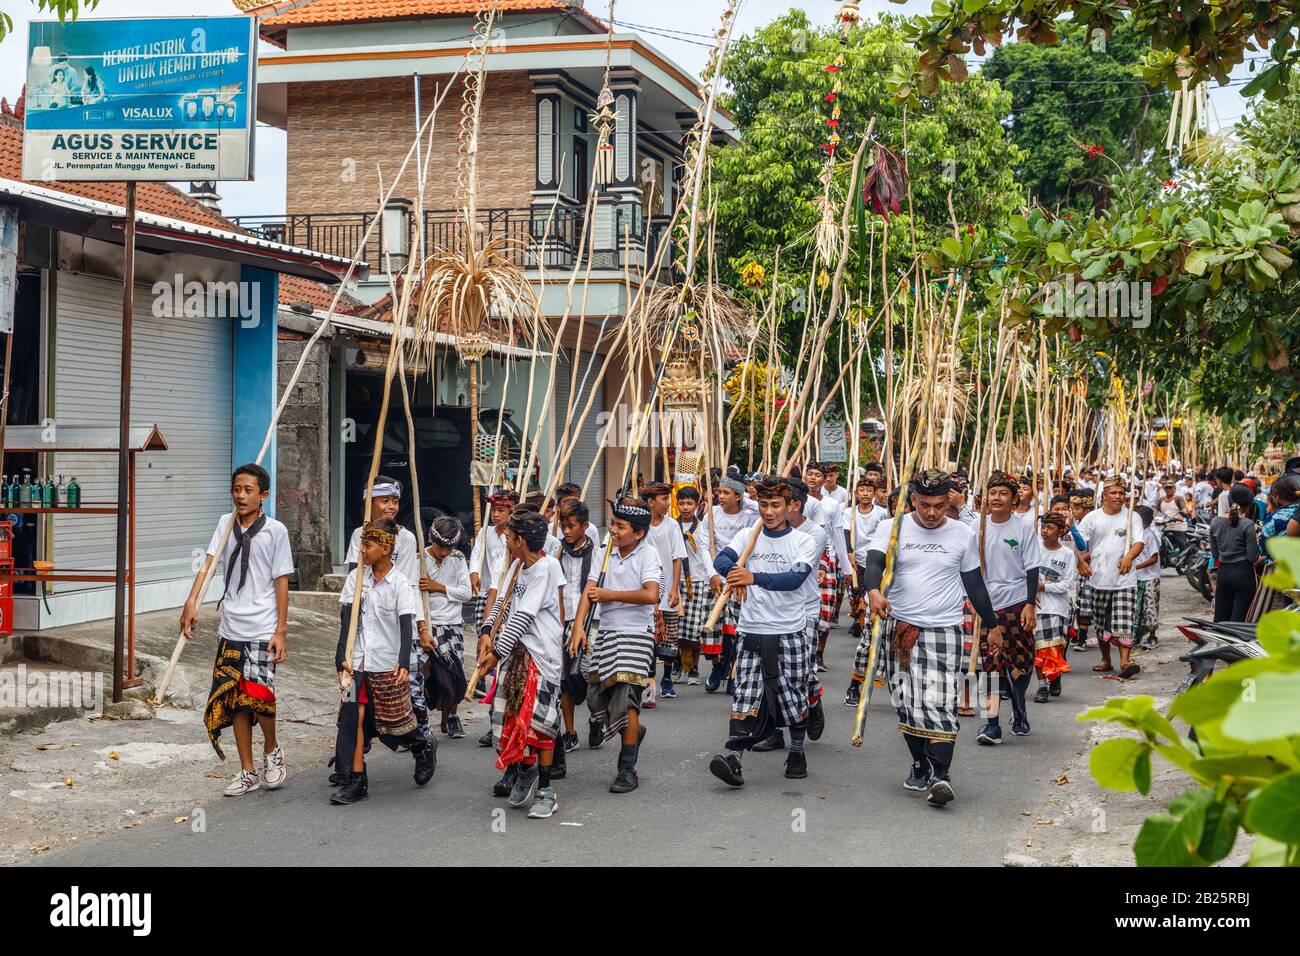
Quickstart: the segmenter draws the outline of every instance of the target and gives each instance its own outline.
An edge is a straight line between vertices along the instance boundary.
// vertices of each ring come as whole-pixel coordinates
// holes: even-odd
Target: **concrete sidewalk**
[[[277,668],[277,695],[281,720],[321,725],[333,725],[337,708],[337,694],[333,692],[334,670],[333,658],[338,634],[338,596],[324,592],[291,592],[288,620],[288,660]],[[17,635],[10,639],[8,653],[35,662],[103,673],[110,692],[113,660],[113,621],[100,621]],[[200,710],[204,707],[210,686],[217,639],[217,606],[215,602],[203,605],[197,630],[183,651],[167,693],[166,705]],[[145,694],[151,696],[163,676],[178,635],[179,608],[136,615],[135,675],[145,681]]]

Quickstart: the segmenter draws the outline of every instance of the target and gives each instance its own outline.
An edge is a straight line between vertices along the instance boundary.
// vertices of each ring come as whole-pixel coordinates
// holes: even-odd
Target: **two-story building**
[[[570,398],[571,362],[598,369],[610,341],[649,265],[679,197],[683,135],[697,121],[698,81],[635,33],[612,31],[580,4],[548,0],[499,0],[486,67],[478,144],[478,220],[482,236],[509,236],[553,326],[569,313],[554,393],[538,388],[527,410],[527,374],[501,356],[484,367],[483,408],[510,408],[515,423],[543,421],[540,437],[543,482],[549,475]],[[286,206],[283,214],[237,218],[241,225],[274,239],[341,256],[352,256],[374,216],[385,217],[364,251],[372,273],[356,295],[373,302],[387,293],[386,256],[399,267],[408,261],[416,181],[408,172],[386,209],[377,208],[383,188],[391,184],[420,124],[440,96],[419,229],[427,249],[454,245],[462,227],[457,189],[457,139],[467,52],[471,50],[478,0],[331,0],[270,4],[235,0],[236,6],[260,18],[261,37],[276,49],[263,49],[258,62],[258,118],[287,135]],[[356,350],[331,351],[329,434],[372,412],[379,369]],[[592,389],[597,395],[564,478],[582,483],[598,453],[599,412],[617,416],[614,397],[627,371],[615,356],[606,379],[574,397],[584,403]],[[612,181],[595,185],[597,133],[591,121],[607,67],[614,112]],[[451,353],[434,371],[426,402],[430,408],[467,402],[466,372]],[[612,493],[624,466],[624,447],[608,447],[587,495],[595,503]],[[344,461],[341,482],[346,496],[360,488],[364,474]],[[329,533],[338,563],[350,522],[336,518]],[[718,141],[735,135],[732,118],[721,112],[713,118]],[[549,372],[544,357],[534,356],[536,382],[545,383]],[[575,267],[580,271],[575,293],[568,288]]]

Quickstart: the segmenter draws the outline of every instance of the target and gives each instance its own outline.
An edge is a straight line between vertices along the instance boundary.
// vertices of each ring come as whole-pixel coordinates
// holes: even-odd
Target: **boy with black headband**
[[[757,511],[744,507],[746,485],[737,477],[728,473],[718,480],[718,504],[711,509],[710,518],[711,528],[704,531],[710,537],[713,560],[726,547],[739,531],[751,527],[758,519]],[[730,674],[735,658],[735,626],[739,616],[740,605],[733,593],[726,604],[718,631],[702,637],[702,650],[713,662],[712,670],[704,685],[707,693],[715,693],[726,679],[728,696],[735,690]]]
[[[821,661],[831,626],[837,616],[839,599],[842,595],[841,578],[847,579],[848,558],[843,522],[846,517],[838,502],[830,498],[822,498],[827,465],[815,461],[806,468],[804,480],[808,493],[803,505],[804,517],[827,529],[823,558],[819,560],[817,580],[821,601],[817,626],[817,661]]]
[[[998,688],[991,687],[988,697],[987,722],[975,737],[978,743],[992,746],[1002,742],[999,712],[1000,696],[994,690],[1006,688],[1014,712],[1010,730],[1016,736],[1027,736],[1030,732],[1026,704],[1026,693],[1034,668],[1039,571],[1043,563],[1039,534],[1030,517],[1014,511],[1019,501],[1020,485],[1014,477],[1002,471],[994,471],[985,485],[985,507],[975,527],[982,553],[983,578],[1004,635],[1000,648],[994,648],[982,634],[980,653],[984,674],[998,677]]]
[[[900,727],[912,757],[911,771],[903,786],[912,792],[927,792],[930,805],[943,807],[955,797],[949,774],[958,730],[957,708],[962,677],[962,619],[967,599],[989,630],[989,645],[1000,648],[1003,634],[979,569],[980,561],[977,537],[970,527],[946,516],[951,481],[945,472],[929,468],[908,483],[909,512],[900,506],[898,515],[880,523],[871,544],[864,575],[872,611],[883,618],[881,638],[891,696],[897,707]],[[887,597],[880,591],[894,523],[901,522],[894,561],[892,583]]]
[[[585,701],[587,689],[586,679],[591,667],[584,654],[569,655],[568,642],[578,606],[592,566],[600,561],[599,543],[590,536],[589,510],[585,503],[576,498],[563,499],[558,510],[562,544],[557,558],[564,578],[564,606],[565,646],[561,704],[565,731],[555,755],[560,764],[564,763],[563,754],[578,749],[579,741],[574,722],[574,705]],[[554,780],[558,769],[561,777],[567,772],[557,767],[551,772]]]
[[[533,510],[518,508],[507,521],[508,551],[512,560],[505,580],[515,583],[507,606],[505,593],[499,594],[480,628],[480,666],[490,670],[501,663],[491,707],[492,728],[499,755],[495,764],[504,774],[492,789],[495,796],[507,796],[512,807],[521,807],[531,802],[528,818],[548,819],[558,807],[551,774],[561,723],[560,690],[563,668],[563,576],[557,560],[544,552],[548,533],[545,519]]]
[[[1044,562],[1038,586],[1039,592],[1034,664],[1039,683],[1034,699],[1035,703],[1044,703],[1061,694],[1061,675],[1071,670],[1064,654],[1073,594],[1078,578],[1078,562],[1073,552],[1062,544],[1069,531],[1067,517],[1056,511],[1049,511],[1040,516],[1041,547]]]
[[[364,759],[367,744],[376,736],[392,750],[408,746],[415,759],[414,782],[423,787],[433,778],[436,760],[436,742],[420,733],[412,705],[409,678],[417,609],[412,584],[393,566],[392,553],[397,537],[397,525],[388,518],[370,522],[362,529],[358,555],[364,567],[359,599],[355,574],[348,575],[340,596],[340,629],[335,660],[340,689],[346,694],[338,719],[333,781],[340,787],[330,798],[331,804],[346,805],[368,798],[368,779]],[[355,600],[360,600],[359,617],[351,657],[347,655],[348,634]]]
[[[490,592],[494,591],[506,557],[506,525],[512,511],[519,501],[519,495],[511,489],[502,489],[489,496],[489,523],[484,525],[474,539],[469,564],[471,587],[474,597],[474,620],[476,627],[481,626]],[[490,728],[477,740],[480,746],[489,747],[493,745],[492,732]],[[489,691],[485,684],[486,674],[475,692],[484,697]]]
[[[681,597],[681,581],[686,550],[680,526],[667,518],[670,505],[671,487],[663,482],[641,485],[641,496],[651,510],[651,522],[646,539],[657,552],[664,572],[665,593],[661,595],[657,613],[662,626],[662,639],[656,643],[656,656],[663,660],[664,673],[659,695],[666,699],[676,697],[672,671],[680,669],[679,633]]]
[[[677,491],[679,513],[678,522],[683,537],[686,553],[679,646],[681,651],[681,668],[689,685],[699,685],[698,660],[701,647],[701,634],[712,607],[714,598],[721,590],[721,578],[714,570],[707,540],[707,528],[700,522],[698,514],[700,495],[695,487],[687,485]]]
[[[716,559],[715,567],[733,589],[745,589],[736,633],[739,648],[726,754],[715,755],[708,769],[730,787],[743,786],[741,755],[782,727],[790,728],[790,744],[784,776],[796,780],[807,776],[804,746],[809,709],[808,700],[810,658],[807,641],[807,607],[796,594],[821,555],[816,539],[790,525],[788,515],[792,492],[786,480],[771,478],[756,488],[763,528],[744,568],[739,563],[739,555],[745,551],[751,535],[747,529],[738,533]]]
[[[288,577],[294,570],[286,526],[265,514],[262,507],[270,488],[270,475],[260,465],[246,464],[233,471],[231,486],[233,514],[221,517],[208,547],[206,558],[181,612],[180,629],[188,639],[199,619],[200,586],[217,553],[224,531],[234,523],[220,559],[225,581],[219,611],[218,642],[210,694],[203,718],[211,742],[220,759],[226,759],[219,743],[220,730],[232,725],[242,770],[225,789],[226,796],[239,796],[265,785],[269,790],[281,787],[287,778],[284,756],[276,736],[275,667],[286,659],[286,628],[288,604]],[[255,720],[265,740],[261,782],[253,764],[252,737]]]
[[[424,552],[419,590],[428,594],[430,618],[428,629],[421,631],[412,674],[412,695],[417,721],[426,705],[424,694],[416,691],[417,685],[440,688],[437,697],[428,699],[429,704],[438,706],[442,714],[440,730],[453,740],[466,736],[456,711],[465,691],[463,605],[473,598],[467,562],[457,547],[463,536],[463,526],[455,517],[437,517],[428,528],[429,547]],[[433,679],[425,682],[425,674]]]
[[[820,574],[826,568],[826,553],[830,533],[825,526],[805,517],[802,510],[807,499],[807,486],[798,478],[785,478],[791,494],[788,518],[790,526],[808,535],[821,550],[817,568],[803,580],[796,594],[803,604],[806,616],[806,635],[809,656],[808,689],[809,712],[807,738],[814,741],[820,739],[825,725],[823,702],[823,691],[818,674],[819,653],[818,632],[822,617],[823,604]],[[784,745],[783,733],[779,729],[768,740],[754,746],[755,751],[774,749]]]
[[[855,504],[849,517],[853,530],[851,542],[858,586],[851,593],[851,614],[854,619],[850,629],[850,635],[855,638],[861,637],[863,626],[865,590],[862,584],[861,570],[865,562],[868,546],[877,524],[887,516],[886,509],[875,502],[876,490],[875,479],[864,477],[857,482],[855,489]],[[858,685],[851,682],[850,691]]]
[[[643,694],[653,675],[655,629],[654,610],[659,604],[664,572],[655,548],[646,540],[652,515],[648,503],[634,497],[611,502],[610,540],[612,544],[602,583],[598,585],[601,569],[599,561],[594,561],[589,571],[587,587],[576,610],[569,643],[570,655],[575,656],[586,649],[591,663],[587,699],[590,712],[589,743],[593,748],[616,736],[622,737],[617,774],[609,789],[613,793],[627,793],[640,785],[635,768],[645,728],[640,719]],[[597,605],[596,632],[589,637],[583,627],[590,606]]]

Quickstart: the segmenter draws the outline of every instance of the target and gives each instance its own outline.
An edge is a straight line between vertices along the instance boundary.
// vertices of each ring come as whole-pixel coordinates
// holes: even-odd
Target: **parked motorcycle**
[[[1189,672],[1176,690],[1176,694],[1181,694],[1209,678],[1219,664],[1225,666],[1247,659],[1268,657],[1267,653],[1256,640],[1256,627],[1255,623],[1231,622],[1212,623],[1189,618],[1188,623],[1177,627],[1194,644],[1193,648],[1179,659],[1189,665]]]
[[[1190,585],[1208,601],[1212,600],[1213,592],[1210,581],[1209,564],[1211,556],[1208,529],[1201,525],[1189,531],[1189,544],[1181,564],[1181,571]]]

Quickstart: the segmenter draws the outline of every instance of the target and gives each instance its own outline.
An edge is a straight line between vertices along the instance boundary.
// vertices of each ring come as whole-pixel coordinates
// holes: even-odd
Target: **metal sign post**
[[[113,701],[120,702],[123,698],[125,675],[126,612],[129,510],[132,506],[129,484],[133,314],[135,249],[136,183],[128,180],[125,185],[126,199],[124,242],[121,349],[120,365],[121,373],[118,452],[118,478],[116,524],[116,572],[114,608]]]

